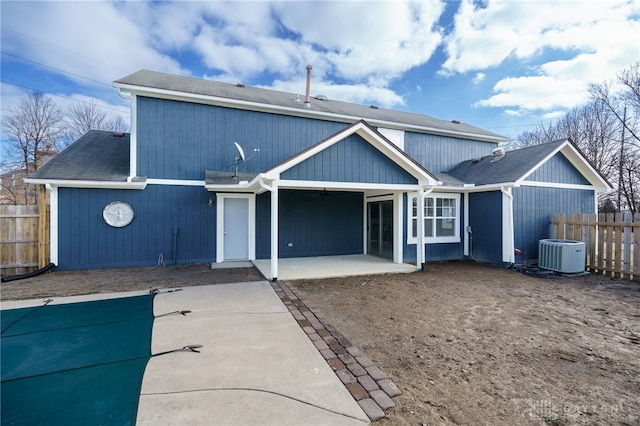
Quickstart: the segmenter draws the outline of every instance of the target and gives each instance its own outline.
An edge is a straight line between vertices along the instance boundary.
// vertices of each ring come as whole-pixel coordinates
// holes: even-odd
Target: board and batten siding
[[[243,148],[247,157],[254,157],[240,164],[239,172],[262,172],[271,168],[348,126],[349,124],[235,109],[178,101],[137,97],[137,140],[138,150],[137,161],[138,175],[151,178],[203,180],[205,170],[229,170],[237,154],[233,142],[238,142]],[[253,150],[259,149],[259,154]]]
[[[562,183],[566,184],[589,185],[590,183],[562,153],[557,153],[543,164],[525,179],[529,181]]]
[[[595,213],[595,192],[591,190],[556,188],[528,186],[523,186],[513,189],[514,205],[514,239],[515,247],[526,253],[527,259],[538,259],[538,241],[542,239],[551,238],[550,222],[554,213]]]
[[[405,152],[428,170],[434,172],[445,172],[452,169],[461,162],[478,157],[490,155],[492,151],[497,145],[491,142],[476,141],[459,138],[410,132],[405,132],[404,147]]]
[[[310,158],[292,167],[281,174],[281,179],[344,182],[356,182],[390,184],[417,184],[417,179],[411,175],[360,136],[355,133],[336,143]]]
[[[197,187],[149,185],[145,191],[126,190],[63,188],[58,189],[59,205],[58,229],[59,233],[58,257],[59,269],[63,270],[154,265],[162,260],[167,264],[197,263],[215,261],[216,233],[216,208],[208,205],[210,194],[202,188]],[[132,223],[122,228],[113,228],[104,222],[102,212],[105,206],[114,201],[124,201],[131,205],[135,213]]]
[[[469,222],[472,232],[469,245],[470,255],[473,259],[484,262],[494,263],[498,264],[502,262],[503,222],[502,203],[503,197],[501,191],[492,191],[488,192],[469,193],[469,213],[468,211]]]
[[[363,215],[364,195],[360,192],[333,191],[287,190],[279,190],[279,233],[278,256],[282,258],[358,254],[363,252]],[[256,202],[256,258],[270,258],[270,197],[267,193],[258,195]]]

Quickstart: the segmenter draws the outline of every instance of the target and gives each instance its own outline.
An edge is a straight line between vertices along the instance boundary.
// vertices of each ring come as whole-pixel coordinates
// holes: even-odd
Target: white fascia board
[[[522,181],[519,186],[531,186],[544,187],[555,188],[568,189],[589,190],[596,190],[600,189],[590,185],[573,184],[557,183],[552,182],[532,181]]]
[[[376,190],[385,191],[399,191],[406,192],[417,191],[420,185],[402,184],[395,185],[391,184],[365,183],[353,182],[333,182],[315,181],[293,180],[281,180],[277,182],[279,188],[315,189],[328,189],[360,191]]]
[[[309,159],[325,150],[335,144],[354,134],[358,134],[360,136],[390,159],[409,173],[419,181],[426,181],[430,185],[434,185],[438,183],[432,176],[427,173],[396,147],[385,140],[363,123],[359,122],[340,132],[283,163],[268,171],[265,176],[270,179],[279,179],[281,173]]]
[[[169,179],[165,179],[149,178],[146,180],[148,184],[157,185],[183,186],[196,186],[205,187],[205,180],[191,180]]]
[[[435,185],[439,182],[415,162],[406,154],[394,145],[381,138],[362,123],[359,123],[355,132],[364,139],[379,150],[398,165],[408,172],[414,177],[419,180],[423,180],[427,181],[429,185]]]
[[[612,190],[612,188],[602,177],[599,172],[594,169],[589,163],[575,148],[567,139],[566,141],[549,154],[520,178],[516,182],[519,186],[523,182],[540,167],[551,158],[559,152],[561,152],[580,173],[591,183],[592,187],[603,188],[605,193]]]
[[[595,168],[585,159],[582,156],[575,148],[572,144],[567,143],[567,147],[563,148],[562,152],[569,160],[587,179],[594,187],[605,188],[605,192],[613,191],[613,189]]]
[[[569,145],[570,145],[569,141],[567,140],[544,158],[530,169],[524,175],[518,179],[518,184],[526,179],[537,170],[546,162],[556,154],[560,151],[561,151],[564,146]]]
[[[118,83],[112,84],[120,92],[127,92],[133,95],[140,95],[157,98],[208,104],[233,108],[311,118],[324,118],[347,123],[354,122],[365,118],[354,116],[317,111],[318,110],[288,107],[214,96],[191,93]],[[508,139],[503,137],[448,130],[425,126],[421,126],[368,118],[364,120],[376,127],[394,128],[401,130],[455,137],[491,142],[498,144],[508,142]]]
[[[513,182],[506,182],[504,183],[500,183],[484,185],[470,186],[439,186],[433,189],[439,192],[450,192],[465,193],[484,192],[500,190],[504,188],[516,187],[520,185]]]
[[[309,159],[348,137],[357,132],[358,128],[362,128],[365,126],[361,123],[356,123],[356,124],[313,146],[271,169],[266,173],[266,177],[270,179],[279,179],[281,173]]]
[[[48,184],[54,187],[67,187],[76,188],[99,189],[127,189],[140,190],[145,189],[147,185],[147,181],[136,182],[116,181],[98,181],[76,180],[58,180],[42,179],[24,178],[25,183],[34,184],[41,184],[45,185]]]

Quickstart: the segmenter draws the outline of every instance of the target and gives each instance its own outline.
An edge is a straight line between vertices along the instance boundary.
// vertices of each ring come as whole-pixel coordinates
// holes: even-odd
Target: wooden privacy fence
[[[37,205],[0,205],[0,275],[5,276],[20,274],[33,271],[49,263],[49,205],[45,209],[45,217],[41,218],[39,214]]]
[[[586,253],[586,266],[589,271],[617,277],[640,280],[640,212],[633,215],[630,213],[570,214],[566,217],[561,213],[556,213],[551,222],[552,238],[581,241],[585,243]]]

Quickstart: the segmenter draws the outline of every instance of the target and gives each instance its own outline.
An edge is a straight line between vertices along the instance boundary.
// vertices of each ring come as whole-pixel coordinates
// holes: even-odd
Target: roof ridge
[[[282,114],[300,116],[322,116],[338,121],[351,122],[358,119],[364,119],[380,127],[388,127],[406,130],[501,143],[507,140],[504,136],[467,123],[463,123],[456,120],[446,120],[421,113],[369,106],[340,100],[321,100],[312,103],[310,107],[305,107],[295,93],[255,86],[247,86],[243,84],[235,84],[190,76],[177,75],[147,70],[141,70],[113,82],[115,87],[126,92],[134,92],[136,88],[147,89],[151,95],[181,94],[198,102],[210,101],[214,103],[229,100],[227,107],[260,110],[265,107]]]

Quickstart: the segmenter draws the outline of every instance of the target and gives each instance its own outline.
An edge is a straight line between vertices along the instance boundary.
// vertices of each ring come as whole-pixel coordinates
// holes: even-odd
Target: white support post
[[[393,245],[394,249],[393,258],[394,263],[400,264],[403,263],[403,226],[404,222],[403,207],[403,193],[399,192],[394,195],[393,205],[395,210],[394,213],[394,238]]]
[[[421,185],[417,196],[417,226],[416,235],[417,239],[416,244],[416,257],[417,269],[421,270],[425,261],[425,257],[424,224],[424,204],[425,200],[424,197],[425,193],[423,188]]]
[[[278,224],[279,215],[278,202],[278,183],[274,181],[271,191],[271,277],[272,281],[276,281],[278,274],[278,251],[279,241],[278,237],[279,233]]]
[[[511,187],[502,187],[501,191],[503,195],[502,200],[503,230],[502,228],[503,236],[502,244],[503,248],[502,261],[508,263],[515,263],[514,242],[514,225],[513,202],[513,197],[511,191]]]
[[[464,245],[463,252],[464,256],[469,256],[469,248],[470,250],[469,243],[470,243],[468,230],[469,224],[469,193],[465,192],[463,197],[464,203],[463,230],[464,230],[463,247]]]

